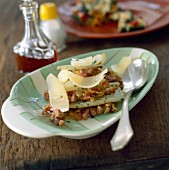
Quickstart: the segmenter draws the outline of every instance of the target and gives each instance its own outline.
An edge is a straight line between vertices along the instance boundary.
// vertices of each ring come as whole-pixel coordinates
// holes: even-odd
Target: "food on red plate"
[[[133,15],[132,11],[128,10],[125,10],[121,8],[120,7],[117,0],[77,0],[74,5],[74,7],[72,11],[72,17],[75,21],[81,25],[94,27],[97,26],[103,25],[108,23],[115,22],[117,23],[117,28],[118,32],[128,32],[143,29],[147,26],[145,22],[142,18],[137,16],[137,17]]]

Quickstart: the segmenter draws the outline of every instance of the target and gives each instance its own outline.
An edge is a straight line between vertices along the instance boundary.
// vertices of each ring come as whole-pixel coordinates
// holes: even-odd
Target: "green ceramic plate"
[[[72,120],[66,120],[65,125],[61,127],[58,127],[51,123],[48,117],[44,117],[41,113],[43,107],[48,103],[44,100],[43,95],[44,91],[48,88],[45,80],[49,73],[58,74],[57,66],[61,65],[70,64],[71,57],[69,58],[47,66],[33,72],[25,76],[16,82],[12,89],[9,97],[4,103],[2,109],[2,117],[7,126],[15,132],[28,137],[39,138],[54,136],[62,136],[70,138],[78,139],[82,139],[91,137],[101,132],[116,122],[119,118],[121,114],[121,102],[119,102],[119,112],[115,113],[111,113],[97,116],[94,118],[90,118],[87,120],[78,121]],[[159,64],[158,60],[154,54],[146,50],[137,48],[116,48],[114,49],[109,49],[97,51],[76,56],[72,56],[78,58],[82,58],[95,55],[101,53],[106,53],[107,57],[106,64],[108,67],[119,62],[122,57],[126,56],[130,56],[134,58],[141,58],[147,61],[149,69],[149,78],[147,84],[138,92],[133,95],[132,96],[129,104],[129,108],[132,109],[145,95],[149,91],[153,84],[157,76],[159,68]]]

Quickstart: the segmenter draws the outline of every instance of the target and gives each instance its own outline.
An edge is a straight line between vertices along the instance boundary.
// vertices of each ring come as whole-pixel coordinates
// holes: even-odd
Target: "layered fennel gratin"
[[[105,114],[118,111],[117,106],[117,102],[123,100],[123,93],[122,91],[123,87],[123,83],[120,76],[122,69],[118,70],[118,66],[113,66],[114,70],[110,68],[107,68],[104,64],[106,60],[106,56],[103,52],[103,54],[98,54],[94,56],[90,56],[82,59],[72,59],[70,65],[65,65],[57,67],[60,71],[57,77],[52,74],[49,74],[46,80],[48,85],[48,90],[44,94],[45,99],[50,103],[44,108],[43,115],[47,115],[50,116],[50,120],[56,125],[61,126],[64,124],[66,118],[68,117],[75,120],[85,120],[91,117],[96,116],[100,114]],[[130,57],[125,57],[127,58],[123,58],[124,62],[121,61],[121,63],[130,63]],[[123,69],[128,65],[123,65]]]

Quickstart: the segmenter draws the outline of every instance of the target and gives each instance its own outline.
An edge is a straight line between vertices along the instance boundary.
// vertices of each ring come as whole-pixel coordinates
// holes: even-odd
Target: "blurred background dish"
[[[118,6],[122,9],[131,11],[135,18],[136,17],[141,17],[145,22],[147,26],[145,29],[129,32],[119,32],[117,27],[117,23],[116,22],[106,23],[107,24],[91,27],[92,26],[81,25],[74,20],[72,16],[72,11],[74,10],[77,0],[69,0],[63,4],[59,7],[59,11],[60,17],[65,25],[67,32],[76,36],[86,38],[117,38],[133,36],[148,33],[159,29],[164,27],[165,26],[169,25],[169,16],[168,12],[169,10],[168,5],[169,7],[169,2],[167,1],[153,0],[148,1],[144,0],[141,1],[121,0],[118,1]]]

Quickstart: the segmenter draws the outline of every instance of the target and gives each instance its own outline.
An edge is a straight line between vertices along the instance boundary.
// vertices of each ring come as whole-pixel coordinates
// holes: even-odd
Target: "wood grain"
[[[0,116],[0,169],[4,170],[11,169],[68,169],[94,167],[103,167],[108,168],[117,164],[117,170],[120,164],[128,163],[125,169],[132,162],[165,157],[169,156],[169,94],[169,26],[159,31],[145,35],[131,38],[121,39],[96,39],[85,39],[74,37],[68,34],[67,41],[67,46],[66,50],[59,54],[60,60],[69,57],[79,54],[103,49],[119,47],[137,47],[144,48],[151,51],[157,55],[160,63],[160,68],[158,76],[152,88],[144,98],[131,112],[131,121],[135,134],[128,146],[124,149],[116,152],[112,152],[109,142],[116,128],[117,124],[114,125],[95,137],[83,140],[74,140],[61,137],[53,137],[45,139],[32,139],[17,134],[10,130],[4,123]],[[17,0],[13,1],[5,0],[0,0],[0,75],[1,79],[0,88],[0,107],[10,94],[10,90],[13,85],[22,76],[17,70],[13,54],[13,46],[22,39],[24,24],[21,12],[19,10],[18,6],[21,1]],[[55,1],[58,4],[64,1],[57,1]],[[41,0],[39,3],[45,2]]]

